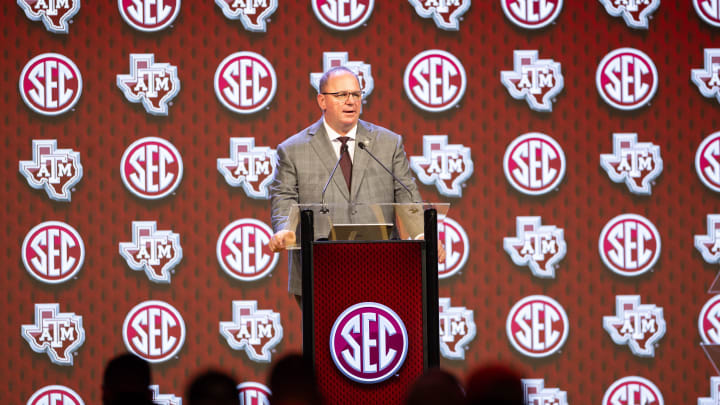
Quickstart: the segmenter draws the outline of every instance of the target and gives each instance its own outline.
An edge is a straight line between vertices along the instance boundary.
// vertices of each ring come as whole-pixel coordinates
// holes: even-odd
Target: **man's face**
[[[361,110],[362,100],[351,96],[345,99],[341,99],[332,95],[318,94],[317,98],[318,104],[324,113],[325,119],[329,126],[341,134],[345,134],[357,124]],[[340,72],[331,75],[323,92],[327,93],[344,92],[356,92],[361,90],[358,82],[355,76],[348,72]]]

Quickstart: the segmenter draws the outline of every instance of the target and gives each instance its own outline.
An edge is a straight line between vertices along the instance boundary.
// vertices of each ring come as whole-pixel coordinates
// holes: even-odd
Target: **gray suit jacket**
[[[327,204],[417,202],[421,201],[403,146],[401,136],[386,129],[361,120],[358,124],[356,143],[363,142],[371,152],[410,189],[412,196],[365,152],[356,146],[354,151],[351,191],[347,186],[340,167],[335,173],[326,191],[325,200]],[[272,225],[275,232],[285,228],[290,207],[294,204],[320,204],[323,187],[337,161],[337,158],[321,119],[314,124],[289,138],[277,147],[278,162],[273,181],[270,187],[272,211]],[[301,268],[299,251],[289,251],[289,292],[301,296]],[[335,222],[356,223],[374,220],[363,213],[343,212],[334,212]],[[329,228],[316,219],[315,224],[315,238],[327,237]]]

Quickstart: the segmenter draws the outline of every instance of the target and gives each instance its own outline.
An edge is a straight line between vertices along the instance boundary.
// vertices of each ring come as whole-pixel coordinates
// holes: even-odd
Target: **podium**
[[[296,248],[301,250],[303,303],[303,355],[313,367],[320,391],[327,401],[334,404],[402,403],[410,386],[429,367],[439,366],[439,339],[437,257],[437,220],[445,216],[450,204],[356,204],[351,206],[305,205],[294,206],[290,216],[289,226],[299,226]]]

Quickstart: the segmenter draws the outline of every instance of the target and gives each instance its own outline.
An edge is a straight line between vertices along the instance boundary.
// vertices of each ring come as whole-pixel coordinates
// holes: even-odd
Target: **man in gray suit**
[[[281,143],[277,148],[278,160],[275,176],[270,188],[272,211],[272,225],[275,233],[271,239],[269,246],[275,252],[283,250],[295,242],[295,231],[287,229],[289,208],[294,204],[319,204],[322,200],[322,189],[339,159],[340,163],[326,191],[325,202],[336,207],[344,207],[352,203],[397,203],[420,202],[421,198],[410,169],[403,147],[401,136],[379,126],[359,120],[362,102],[362,93],[358,78],[352,71],[344,67],[335,67],[325,73],[320,81],[317,102],[324,115],[320,120]],[[338,208],[334,208],[332,215],[335,222],[352,223],[377,222],[369,213]],[[297,296],[301,295],[301,271],[299,251],[291,251],[289,259],[290,270],[289,291]],[[329,228],[328,223],[315,219],[315,239],[328,237]],[[398,183],[376,162],[371,158],[367,151],[371,152],[407,186],[408,190]],[[359,150],[361,142],[368,151]]]

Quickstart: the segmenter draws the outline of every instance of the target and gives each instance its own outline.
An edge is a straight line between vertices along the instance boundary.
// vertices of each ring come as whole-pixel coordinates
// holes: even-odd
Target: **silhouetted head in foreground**
[[[273,367],[270,374],[268,384],[272,396],[271,401],[273,405],[294,404],[292,405],[311,404],[323,404],[322,397],[318,391],[312,368],[303,358],[301,354],[290,354],[280,359]]]
[[[480,367],[471,372],[466,385],[466,404],[471,405],[524,405],[524,398],[520,374],[505,365],[495,364]]]
[[[144,360],[132,354],[126,353],[118,356],[110,360],[106,366],[104,373],[102,387],[102,401],[104,405],[124,405],[129,404],[136,405],[152,404],[152,392],[148,389],[151,382],[151,370],[149,364]]]
[[[239,395],[236,380],[229,375],[225,373],[217,371],[208,371],[195,377],[190,384],[186,393],[186,398],[188,405],[238,405],[239,401]]]
[[[406,398],[406,405],[433,405],[437,404],[456,405],[460,405],[464,403],[464,392],[458,380],[451,374],[438,368],[434,368],[425,372],[411,387]]]

